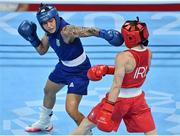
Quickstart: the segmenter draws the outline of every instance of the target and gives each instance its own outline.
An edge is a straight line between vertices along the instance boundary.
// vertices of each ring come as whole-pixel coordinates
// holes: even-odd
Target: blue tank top
[[[50,34],[49,33],[48,38],[50,45],[53,49],[59,58],[59,60],[68,61],[72,60],[78,57],[82,54],[84,50],[83,49],[82,44],[79,38],[76,38],[72,43],[68,44],[65,43],[60,33],[63,27],[65,27],[65,26],[70,24],[68,23],[64,20],[64,19],[60,17],[59,20],[60,18],[60,26],[58,31],[54,34]]]

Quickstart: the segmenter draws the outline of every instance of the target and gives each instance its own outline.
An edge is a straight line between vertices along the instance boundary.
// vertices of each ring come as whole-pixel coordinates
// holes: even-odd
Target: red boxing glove
[[[107,132],[111,132],[113,129],[114,125],[114,121],[112,119],[112,115],[114,108],[114,103],[112,102],[106,101],[102,107],[100,111],[97,115],[96,119],[97,123],[97,128],[103,131]]]
[[[98,81],[102,79],[103,76],[107,74],[112,74],[110,75],[114,74],[115,67],[114,66],[100,65],[96,65],[92,67],[88,70],[88,71],[87,75],[89,79],[90,80],[94,81]]]

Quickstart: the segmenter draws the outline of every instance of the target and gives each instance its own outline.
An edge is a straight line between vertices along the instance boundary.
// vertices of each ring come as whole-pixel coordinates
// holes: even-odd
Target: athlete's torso
[[[60,27],[58,32],[52,35],[48,35],[48,38],[50,45],[53,49],[59,58],[59,60],[65,61],[69,61],[74,59],[81,55],[82,54],[84,50],[83,49],[82,44],[79,38],[77,38],[73,41],[74,42],[70,44],[66,44],[63,39],[60,33],[61,29],[67,25],[69,25],[64,19],[60,17]]]
[[[141,87],[144,82],[146,78],[146,74],[148,73],[150,60],[150,53],[149,49],[146,48],[142,50],[133,50],[135,49],[127,50],[127,51],[131,53],[133,56],[136,62],[136,65],[133,71],[129,73],[126,73],[123,80],[122,87],[123,88],[136,88]]]

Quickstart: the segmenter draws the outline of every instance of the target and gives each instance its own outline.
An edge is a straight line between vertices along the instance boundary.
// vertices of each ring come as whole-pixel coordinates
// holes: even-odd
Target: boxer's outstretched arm
[[[117,31],[112,29],[108,30],[101,29],[93,27],[83,27],[71,25],[68,25],[66,26],[62,29],[61,34],[63,38],[63,40],[67,43],[71,43],[73,42],[75,38],[80,37],[85,37],[94,36],[102,38],[109,42],[110,44],[115,46],[119,46],[123,44],[124,40],[121,34]]]

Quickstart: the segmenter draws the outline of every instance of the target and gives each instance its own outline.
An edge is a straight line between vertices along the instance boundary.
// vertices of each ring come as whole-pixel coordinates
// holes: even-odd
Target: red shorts
[[[116,102],[113,114],[112,119],[114,122],[114,131],[117,131],[121,121],[123,119],[126,126],[128,132],[147,132],[151,131],[155,129],[155,126],[154,121],[152,116],[151,111],[147,104],[145,99],[144,98],[144,91],[141,95],[131,98],[120,98],[119,96]],[[88,119],[95,124],[96,124],[96,116],[104,103],[108,96],[108,93],[105,98],[103,98],[101,102],[92,109],[88,116]]]

